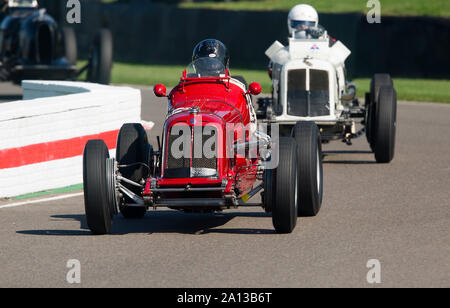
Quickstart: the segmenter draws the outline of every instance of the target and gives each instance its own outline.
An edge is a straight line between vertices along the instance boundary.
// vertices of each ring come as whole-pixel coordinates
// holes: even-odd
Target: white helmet
[[[294,31],[300,31],[313,26],[316,27],[318,26],[318,22],[319,20],[317,11],[311,6],[306,4],[300,4],[293,7],[290,11],[288,17],[288,25],[289,33],[292,37]]]

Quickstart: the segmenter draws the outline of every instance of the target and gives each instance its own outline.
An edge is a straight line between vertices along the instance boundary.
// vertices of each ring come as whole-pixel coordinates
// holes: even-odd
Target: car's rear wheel
[[[296,123],[292,131],[292,135],[295,139],[297,145],[298,189],[299,194],[298,209],[298,216],[316,216],[320,210],[323,196],[323,176],[322,155],[320,131],[318,127],[314,122],[301,121]]]
[[[370,99],[369,103],[366,108],[367,108],[366,131],[366,136],[369,143],[371,147],[372,151],[375,151],[375,135],[377,128],[376,126],[377,106],[379,102],[379,94],[381,87],[385,86],[389,86],[393,87],[393,82],[391,76],[388,74],[375,74],[371,80],[369,97]]]
[[[397,119],[397,98],[395,89],[391,86],[384,86],[380,88],[377,107],[376,124],[376,130],[374,136],[374,150],[377,163],[388,163],[392,161],[395,151],[395,143]]]
[[[281,233],[291,233],[295,228],[297,220],[298,203],[297,162],[297,147],[294,139],[289,137],[281,137],[279,140],[279,158],[278,167],[272,171],[275,191],[274,192],[274,198],[272,201],[272,219],[276,232]]]
[[[146,132],[142,125],[137,123],[129,123],[123,125],[119,133],[117,144],[116,157],[119,167],[119,171],[122,176],[134,182],[139,183],[147,178],[149,174],[152,154],[152,148],[149,144]],[[126,203],[132,202],[129,197],[125,196],[119,206],[121,214],[126,218],[142,218],[146,212],[146,207],[125,206]],[[125,183],[121,183],[137,195],[141,195],[141,189],[132,185]]]
[[[64,44],[65,56],[67,63],[67,64],[72,66],[77,64],[77,42],[75,32],[73,28],[67,27],[63,27],[65,28],[62,28]]]
[[[113,40],[112,35],[110,30],[106,29],[101,29],[96,36],[93,43],[92,48],[91,46],[90,61],[87,76],[88,81],[103,84],[110,84],[111,71],[113,63]]]
[[[109,156],[109,152],[105,143],[101,140],[89,140],[85,147],[83,155],[83,174],[84,194],[86,218],[88,226],[92,233],[100,235],[109,233],[112,225],[113,212],[111,210],[111,206],[110,201],[112,197],[108,195],[107,182],[107,169],[106,167]]]
[[[388,74],[375,74],[372,79],[371,82],[370,86],[371,92],[371,101],[374,102],[378,102],[379,94],[381,87],[386,86],[392,86],[393,88],[393,81],[390,75]]]
[[[237,80],[239,81],[243,84],[244,84],[246,89],[248,88],[248,84],[246,80],[243,76],[237,75],[236,76],[232,76],[232,78]]]

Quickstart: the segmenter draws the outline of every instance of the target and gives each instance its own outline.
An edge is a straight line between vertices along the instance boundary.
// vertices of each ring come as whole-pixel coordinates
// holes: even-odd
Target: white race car
[[[355,98],[356,92],[356,85],[345,80],[345,61],[352,52],[339,41],[330,45],[330,40],[326,33],[319,39],[297,39],[294,34],[289,40],[289,46],[284,46],[277,41],[266,51],[266,55],[270,58],[269,73],[272,79],[272,97],[259,99],[257,115],[260,120],[271,123],[280,123],[280,135],[290,135],[294,126],[297,121],[312,121],[319,125],[322,143],[326,143],[332,140],[341,140],[350,146],[353,138],[359,137],[365,132],[369,143],[378,163],[389,163],[394,157],[396,126],[397,98],[391,77],[387,74],[375,74],[371,82],[371,93],[366,93],[364,106]]]

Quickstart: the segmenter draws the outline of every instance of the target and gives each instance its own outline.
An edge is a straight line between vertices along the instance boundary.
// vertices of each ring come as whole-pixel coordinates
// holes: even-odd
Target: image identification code
[[[214,296],[210,294],[189,294],[188,292],[184,292],[184,294],[179,294],[177,300],[178,303],[196,303],[203,304],[207,306],[211,303],[270,303],[271,299],[272,293],[258,293],[240,292],[236,292],[226,293],[224,292],[220,293],[220,296]]]

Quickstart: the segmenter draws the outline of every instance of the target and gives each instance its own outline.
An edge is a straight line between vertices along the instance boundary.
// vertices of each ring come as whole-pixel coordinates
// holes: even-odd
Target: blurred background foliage
[[[298,0],[219,0],[213,1],[209,0],[103,0],[102,2],[114,3],[115,2],[127,3],[136,2],[156,2],[169,5],[177,5],[184,8],[200,8],[215,9],[238,10],[278,10],[287,11],[295,5],[303,2]],[[380,0],[382,13],[387,15],[402,16],[433,16],[450,17],[450,0]],[[304,1],[313,5],[319,12],[326,13],[342,13],[357,12],[364,13],[370,11],[367,7],[367,0],[315,0],[313,1]]]
[[[381,0],[382,24],[368,24],[365,16],[369,10],[366,0],[263,0],[205,1],[183,0],[80,0],[82,4],[82,24],[74,26],[79,43],[79,53],[82,58],[86,56],[93,34],[101,27],[109,27],[114,34],[115,63],[112,79],[113,83],[151,85],[162,82],[171,87],[178,82],[182,72],[189,62],[193,46],[202,39],[212,37],[222,40],[229,48],[231,55],[231,71],[233,75],[242,75],[249,81],[259,81],[267,94],[271,91],[271,82],[266,72],[268,60],[263,52],[276,40],[286,43],[287,34],[286,21],[287,13],[291,7],[302,2],[312,4],[318,10],[321,24],[325,26],[331,35],[342,41],[353,52],[346,63],[349,79],[356,81],[359,89],[358,95],[363,96],[368,89],[371,76],[375,73],[386,72],[393,75],[400,99],[426,101],[450,102],[450,0]],[[59,22],[64,24],[66,12],[65,1],[40,0],[41,5],[49,9]]]

